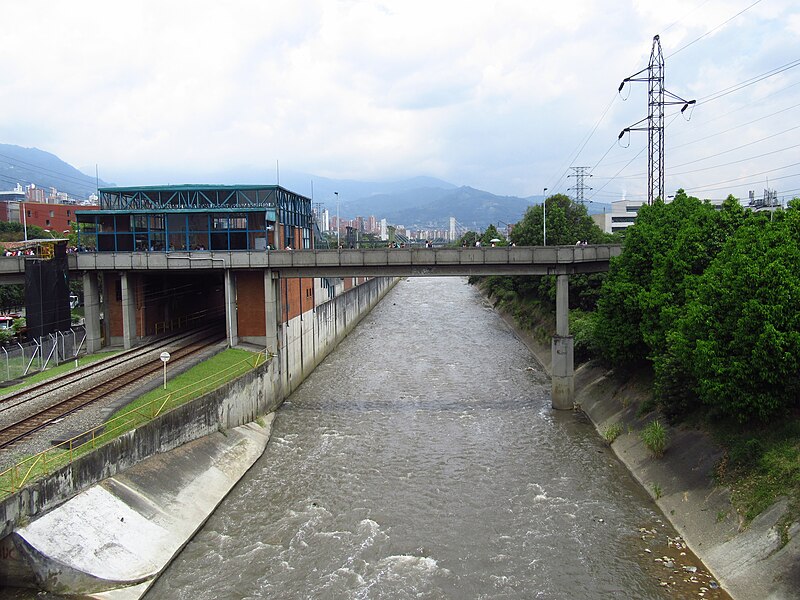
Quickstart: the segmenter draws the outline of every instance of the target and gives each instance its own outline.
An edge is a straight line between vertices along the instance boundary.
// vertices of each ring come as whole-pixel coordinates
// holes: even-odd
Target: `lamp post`
[[[24,235],[24,241],[28,241],[27,229],[26,214],[25,206],[24,202],[19,202],[22,212],[22,216]]]
[[[546,193],[548,188],[545,187],[543,190],[543,245],[546,246]]]
[[[336,215],[337,231],[337,250],[341,248],[340,239],[340,228],[339,205],[339,195],[338,191],[333,192],[336,196],[336,203],[337,211]]]

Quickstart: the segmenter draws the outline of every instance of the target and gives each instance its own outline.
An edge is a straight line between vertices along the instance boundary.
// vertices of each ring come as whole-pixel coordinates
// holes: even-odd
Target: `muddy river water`
[[[368,598],[570,598],[728,598],[682,544],[648,495],[637,485],[582,414],[550,409],[548,379],[525,347],[466,280],[459,278],[417,278],[402,281],[279,409],[267,451],[146,595],[147,599]]]

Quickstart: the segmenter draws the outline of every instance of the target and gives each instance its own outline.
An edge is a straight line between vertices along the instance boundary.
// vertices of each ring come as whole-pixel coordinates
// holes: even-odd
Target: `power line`
[[[670,174],[675,176],[682,175],[705,171],[750,161],[759,158],[775,154],[799,147],[800,147],[800,144],[796,144],[785,148],[738,160],[718,165],[696,169],[688,171],[673,173]],[[690,164],[689,162],[684,164]]]
[[[796,59],[790,62],[766,72],[755,76],[749,79],[709,95],[698,100],[698,104],[707,104],[720,98],[745,88],[749,86],[796,67],[800,65],[800,59]]]
[[[750,174],[740,177],[713,183],[698,187],[697,190],[704,190],[713,186],[739,181],[753,177],[755,177],[772,173],[793,167],[799,166],[800,162],[794,163],[780,167],[756,173]],[[788,178],[800,175],[800,174],[794,174],[792,175],[781,176],[773,178],[775,180]]]
[[[548,187],[554,190],[558,188],[567,173],[566,165],[577,160],[581,153],[596,131],[602,121],[618,97],[618,94],[614,94],[612,98],[589,133],[579,145],[578,149],[569,155],[571,157],[565,163],[561,170],[563,171],[555,183]]]
[[[708,156],[684,163],[672,165],[673,168],[677,168],[719,156],[742,149],[781,135],[800,128],[800,125],[798,125],[779,132],[739,146],[713,154]],[[796,147],[793,146],[786,149]]]
[[[644,146],[634,157],[630,159],[627,164],[623,167],[612,177],[591,196],[590,199],[591,200],[610,183],[626,168],[643,153],[646,148]]]
[[[680,148],[721,135],[740,128],[766,119],[788,111],[798,107],[800,107],[800,103],[794,105],[747,122],[743,123],[722,131],[699,139],[675,146],[670,147],[674,150]]]
[[[670,58],[675,55],[719,29],[739,16],[754,6],[761,2],[761,0],[756,0],[756,1],[722,23],[675,51],[666,57]]]

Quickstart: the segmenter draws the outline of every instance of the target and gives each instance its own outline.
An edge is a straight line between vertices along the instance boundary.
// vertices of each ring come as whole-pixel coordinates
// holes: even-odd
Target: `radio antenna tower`
[[[584,200],[584,194],[585,190],[590,190],[593,188],[585,186],[584,179],[586,176],[591,177],[592,175],[587,172],[590,167],[581,166],[583,167],[570,167],[576,172],[568,177],[576,177],[576,185],[567,189],[569,190],[575,190],[575,199],[577,203],[583,204]]]
[[[621,131],[617,139],[621,139],[624,134],[631,131],[648,131],[648,205],[652,205],[653,201],[658,198],[664,199],[664,120],[665,106],[682,104],[681,113],[685,112],[689,106],[695,104],[696,100],[688,101],[664,89],[664,61],[659,36],[655,35],[653,39],[650,61],[648,67],[624,79],[617,90],[621,92],[626,82],[643,81],[648,83],[648,117]],[[646,121],[647,126],[639,126]]]

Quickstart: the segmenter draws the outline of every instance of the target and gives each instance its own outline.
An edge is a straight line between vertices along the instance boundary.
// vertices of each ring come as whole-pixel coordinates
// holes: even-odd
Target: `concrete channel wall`
[[[217,432],[234,431],[275,410],[396,283],[395,279],[382,278],[371,280],[290,321],[279,333],[283,338],[278,354],[265,364],[199,399],[177,408],[81,457],[0,502],[0,550],[4,558],[0,562],[0,585],[43,585],[42,577],[30,573],[33,552],[22,536],[31,524],[51,512],[69,512],[66,502],[101,481],[108,487],[115,476],[123,475],[147,459],[214,436]],[[261,432],[237,431],[233,437],[245,438],[242,445],[257,437],[265,447],[268,435]],[[39,555],[36,559],[44,573],[53,566]],[[242,454],[232,448],[230,439],[224,452]],[[223,494],[208,506],[210,512],[222,498]],[[58,567],[62,582],[65,568]],[[259,453],[250,452],[253,462]],[[176,480],[184,474],[174,473]],[[216,446],[226,445],[216,440]]]
[[[360,321],[380,300],[396,282],[396,278],[375,278],[355,287],[327,302],[290,320],[281,327],[278,334],[282,342],[279,348],[278,357],[287,368],[281,370],[285,393],[287,397],[352,330]]]

